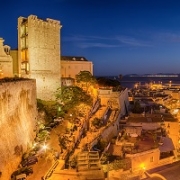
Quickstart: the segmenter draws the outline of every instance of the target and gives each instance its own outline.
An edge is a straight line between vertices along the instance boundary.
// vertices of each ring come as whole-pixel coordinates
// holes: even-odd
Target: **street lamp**
[[[107,163],[107,180],[109,180],[109,160]]]
[[[70,120],[72,121],[73,117],[72,119],[73,114],[68,115],[70,116]]]
[[[42,147],[46,154],[47,149],[47,145],[44,143],[43,147]]]
[[[46,154],[47,147],[46,142],[46,137],[45,139],[44,144],[42,148]]]
[[[62,106],[58,105],[57,110],[57,117],[59,117],[61,111],[61,107]]]
[[[172,81],[169,81],[169,87],[171,87],[172,83]]]

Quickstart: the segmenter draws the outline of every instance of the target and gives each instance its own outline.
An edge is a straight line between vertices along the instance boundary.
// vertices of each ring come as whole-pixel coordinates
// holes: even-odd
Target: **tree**
[[[59,144],[62,149],[67,149],[67,145],[68,141],[66,136],[59,136]]]
[[[94,118],[92,122],[92,125],[96,127],[96,128],[100,127],[99,128],[103,126],[102,119],[96,118]]]
[[[87,93],[90,87],[91,86],[95,86],[97,83],[96,78],[88,71],[80,71],[76,76],[76,81],[78,86],[81,87],[81,88],[86,90]]]
[[[117,91],[117,90],[121,90],[122,87],[121,86],[119,81],[115,79],[111,79],[104,77],[99,77],[98,79],[97,77],[97,82],[100,88],[101,87],[110,87]]]
[[[132,107],[132,112],[135,113],[142,113],[143,111],[143,110],[139,102],[137,101],[136,101],[133,108]]]
[[[61,102],[62,109],[69,111],[67,110],[74,108],[82,103],[86,104],[87,105],[92,105],[92,100],[91,96],[84,91],[79,87],[75,86],[72,86],[68,87],[63,87],[59,88],[57,92],[56,97],[58,101],[62,101]]]

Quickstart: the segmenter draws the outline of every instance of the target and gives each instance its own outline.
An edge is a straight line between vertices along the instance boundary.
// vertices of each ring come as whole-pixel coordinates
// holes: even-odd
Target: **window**
[[[154,157],[152,157],[154,156],[150,157],[150,162],[154,162]]]

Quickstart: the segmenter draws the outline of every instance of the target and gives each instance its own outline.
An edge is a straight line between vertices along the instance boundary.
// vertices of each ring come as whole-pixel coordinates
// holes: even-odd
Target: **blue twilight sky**
[[[1,1],[0,6],[0,37],[4,38],[5,40],[4,44],[10,45],[12,49],[17,47],[17,20],[19,16],[27,17],[32,14],[44,19],[49,18],[60,20],[63,26],[61,30],[61,41],[62,55],[67,56],[83,56],[94,63],[94,75],[98,76],[105,75],[114,75],[135,73],[139,74],[150,73],[180,73],[180,1],[170,0],[48,0],[28,0],[11,0],[7,1]]]

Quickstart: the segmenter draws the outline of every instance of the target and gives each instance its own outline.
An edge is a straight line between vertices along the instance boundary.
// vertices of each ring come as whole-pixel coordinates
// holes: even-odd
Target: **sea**
[[[169,85],[171,82],[171,87],[179,85],[180,87],[180,76],[174,77],[134,77],[126,76],[122,76],[121,79],[117,76],[108,76],[108,78],[118,80],[120,82],[121,86],[125,87],[130,89],[133,88],[136,83],[140,83],[138,84],[144,85],[148,83],[154,83],[159,84],[157,83],[164,85]]]

